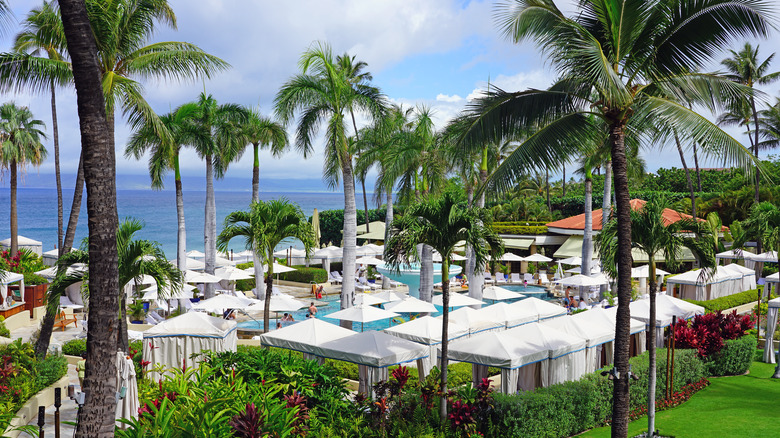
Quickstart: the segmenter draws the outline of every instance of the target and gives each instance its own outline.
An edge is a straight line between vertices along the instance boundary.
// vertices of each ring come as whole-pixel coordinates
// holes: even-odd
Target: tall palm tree
[[[259,201],[259,151],[265,148],[269,149],[274,157],[279,157],[289,149],[289,140],[284,126],[268,117],[262,115],[258,109],[247,109],[247,119],[240,127],[241,133],[245,136],[247,143],[253,146],[252,201]],[[239,150],[239,157],[243,150]]]
[[[87,335],[87,364],[83,391],[90,394],[85,403],[79,410],[76,434],[78,438],[94,437],[107,438],[113,436],[115,427],[116,393],[116,341],[118,294],[118,262],[116,234],[117,225],[115,169],[113,140],[107,125],[106,108],[101,81],[101,73],[98,61],[98,49],[83,0],[59,0],[64,28],[72,64],[72,68],[78,101],[78,111],[82,138],[83,170],[87,192],[87,207],[89,235],[89,251],[93,270],[89,283],[90,297],[89,320],[93,327],[100,327],[100,330],[90,330]]]
[[[28,164],[38,167],[46,157],[47,152],[41,141],[46,136],[42,130],[45,126],[41,120],[35,119],[28,107],[18,107],[13,101],[0,106],[0,165],[10,170],[10,212],[11,254],[16,254],[18,250],[17,186],[17,174],[20,167],[23,169]]]
[[[417,248],[419,244],[426,244],[438,251],[442,257],[443,310],[441,356],[441,393],[447,394],[447,370],[449,307],[449,260],[458,242],[464,241],[472,245],[477,267],[482,269],[490,256],[495,257],[503,253],[503,244],[501,238],[491,229],[489,215],[485,209],[461,209],[451,193],[445,193],[441,198],[428,200],[410,206],[403,216],[394,220],[388,241],[386,243],[386,257],[388,265],[397,269],[418,257]],[[446,420],[447,404],[445,395],[441,399],[440,411],[442,422]]]
[[[780,78],[780,72],[768,73],[769,66],[774,57],[774,53],[761,62],[759,58],[759,46],[754,47],[748,41],[740,51],[730,50],[731,57],[725,59],[720,63],[728,70],[726,76],[735,82],[742,84],[752,89],[757,85],[767,85]],[[747,114],[746,127],[752,121],[755,127],[752,131],[752,135],[748,136],[755,156],[758,157],[759,151],[759,133],[760,129],[758,113],[755,100],[755,94],[751,93],[743,98],[735,99],[732,105],[739,108],[741,113]],[[760,171],[756,168],[754,196],[755,203],[760,203],[759,194]]]
[[[780,99],[776,99],[774,104],[767,104],[766,108],[759,112],[759,135],[763,140],[759,145],[760,149],[774,149],[780,146]]]
[[[176,205],[178,226],[177,231],[177,267],[184,272],[187,268],[186,263],[186,232],[183,195],[179,158],[182,147],[192,142],[197,132],[191,121],[198,110],[197,104],[187,103],[176,109],[172,112],[158,117],[163,129],[158,129],[157,124],[143,119],[138,119],[133,133],[126,146],[124,154],[127,158],[132,157],[138,160],[149,150],[150,154],[148,165],[152,189],[159,190],[164,189],[164,179],[167,172],[173,169],[174,175]]]
[[[649,266],[649,302],[650,306],[649,315],[648,344],[649,359],[648,398],[648,435],[652,435],[655,431],[656,357],[656,299],[657,285],[656,264],[661,261],[674,270],[682,264],[680,256],[684,247],[691,251],[704,269],[710,269],[716,266],[715,253],[709,227],[705,222],[694,219],[685,218],[670,224],[665,224],[664,211],[670,205],[664,196],[649,199],[642,208],[630,211],[631,225],[631,247],[648,256]],[[613,276],[617,273],[618,247],[617,239],[619,227],[617,221],[611,220],[597,238],[602,267]]]
[[[231,239],[238,238],[244,238],[246,249],[261,252],[264,260],[268,261],[265,279],[266,285],[264,315],[264,331],[269,332],[270,312],[270,303],[273,285],[273,253],[276,247],[284,240],[290,238],[297,239],[302,242],[307,253],[311,251],[315,244],[314,231],[300,207],[283,198],[269,201],[252,201],[249,211],[234,211],[226,217],[223,229],[217,239],[219,249],[226,252]],[[256,291],[261,291],[260,282],[256,280]]]
[[[17,52],[28,53],[33,56],[40,56],[44,54],[48,59],[63,63],[67,63],[64,57],[66,50],[64,33],[58,7],[51,2],[44,0],[41,6],[30,11],[28,15],[23,22],[21,32],[16,35],[13,50]],[[51,77],[49,86],[51,95],[52,131],[54,154],[55,176],[57,195],[57,211],[58,217],[57,240],[57,247],[61,256],[63,249],[63,205],[59,153],[59,141],[56,105],[56,87],[66,85],[62,83],[55,83],[55,77]],[[66,79],[71,79],[68,74]]]
[[[289,124],[298,112],[302,113],[297,127],[296,146],[307,158],[313,151],[313,139],[323,122],[327,125],[324,170],[324,179],[332,189],[342,180],[345,202],[343,237],[343,263],[344,279],[341,295],[341,309],[351,307],[354,291],[355,278],[356,228],[356,214],[353,160],[349,146],[346,117],[351,110],[368,114],[373,119],[379,119],[385,112],[385,98],[377,88],[369,86],[355,86],[338,66],[328,44],[316,43],[303,53],[299,62],[300,74],[294,76],[285,83],[275,97],[275,112],[284,124]],[[352,327],[350,322],[342,322],[343,326]]]
[[[603,133],[607,133],[610,146],[618,225],[618,306],[615,347],[615,365],[620,377],[614,380],[612,435],[627,436],[628,408],[629,306],[631,285],[631,231],[626,154],[626,138],[644,136],[649,125],[670,131],[672,127],[708,149],[704,152],[714,154],[716,150],[731,163],[751,170],[755,160],[744,147],[704,117],[666,97],[670,93],[713,110],[721,102],[749,92],[745,87],[719,77],[695,73],[696,69],[714,58],[724,43],[742,35],[765,36],[769,33],[771,9],[767,4],[747,0],[721,1],[717,0],[668,2],[657,0],[586,0],[579,2],[572,17],[568,17],[550,0],[504,0],[497,8],[498,23],[503,33],[516,42],[531,39],[545,51],[550,62],[559,72],[560,78],[550,89],[508,92],[492,87],[484,99],[478,99],[470,105],[470,110],[480,115],[475,124],[474,134],[503,138],[518,130],[537,125],[538,130],[521,144],[488,181],[488,187],[506,191],[517,176],[531,168],[541,169],[544,165],[557,166],[576,152],[576,139],[589,141]]]
[[[215,178],[222,178],[230,162],[236,155],[235,151],[247,144],[241,132],[241,127],[246,121],[248,117],[247,110],[242,106],[234,104],[219,104],[212,96],[202,92],[195,104],[196,109],[190,122],[194,125],[194,134],[191,139],[192,145],[201,159],[206,162],[206,195],[204,229],[205,272],[213,275],[215,270],[216,252],[216,209],[213,183]],[[207,284],[204,292],[206,297],[210,299],[214,294],[214,284]]]

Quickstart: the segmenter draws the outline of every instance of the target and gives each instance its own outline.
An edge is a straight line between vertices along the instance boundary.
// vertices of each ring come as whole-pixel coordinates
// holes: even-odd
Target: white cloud
[[[519,91],[529,89],[542,89],[547,88],[553,83],[553,76],[542,70],[535,70],[528,72],[521,72],[517,74],[509,76],[505,75],[499,75],[494,79],[490,79],[490,86],[499,88],[506,91]],[[472,100],[483,96],[483,92],[488,87],[488,81],[483,81],[467,96],[467,100]]]
[[[441,93],[436,96],[436,101],[443,102],[449,102],[453,103],[455,102],[459,102],[463,100],[463,98],[456,94],[449,96],[451,95],[441,94]]]

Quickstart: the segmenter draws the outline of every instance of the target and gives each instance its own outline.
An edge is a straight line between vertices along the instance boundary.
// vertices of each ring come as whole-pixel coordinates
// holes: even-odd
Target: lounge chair
[[[62,295],[60,298],[60,308],[71,308],[75,310],[84,308],[84,306],[73,303],[66,295]]]
[[[147,316],[145,320],[145,322],[146,324],[154,326],[155,325],[159,322],[150,316]]]
[[[510,283],[517,284],[521,284],[522,282],[521,277],[520,279],[519,273],[511,273],[510,276]]]
[[[375,290],[379,288],[379,286],[373,283],[369,283],[366,278],[367,277],[358,277],[358,283],[362,286],[366,287],[366,286],[372,290]]]
[[[497,284],[501,283],[502,284],[506,284],[507,282],[506,278],[504,274],[500,272],[498,272],[495,274],[496,282]]]
[[[329,282],[332,284],[340,284],[343,282],[343,278],[335,271],[329,273]]]
[[[484,272],[484,283],[487,284],[494,284],[495,282],[490,272]]]
[[[550,281],[547,275],[545,274],[540,274],[539,277],[541,286],[542,285],[549,285],[550,283]]]
[[[155,311],[152,311],[148,313],[148,316],[155,320],[158,323],[163,321],[166,319],[161,316]]]
[[[534,283],[534,279],[533,275],[529,273],[525,273],[523,279],[523,281],[529,283],[527,284],[532,284]]]

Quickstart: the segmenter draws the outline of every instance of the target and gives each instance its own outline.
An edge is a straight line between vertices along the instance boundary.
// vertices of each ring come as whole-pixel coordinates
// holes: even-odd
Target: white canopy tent
[[[522,310],[529,310],[537,315],[539,321],[547,319],[560,317],[567,314],[567,309],[561,306],[533,297],[529,297],[511,304],[509,305]]]
[[[196,367],[200,361],[199,357],[192,358],[192,355],[207,350],[215,352],[236,351],[237,340],[236,331],[236,322],[210,316],[197,312],[189,312],[157,324],[144,332],[143,359],[149,361],[152,371],[158,364],[167,368]],[[158,372],[150,371],[147,375],[153,382],[162,377]]]
[[[689,319],[696,315],[705,314],[704,308],[664,294],[656,294],[656,346],[663,346],[664,333],[663,329],[671,324],[675,316],[679,319]],[[631,317],[641,321],[649,326],[650,321],[649,314],[649,299],[642,299],[630,303]]]
[[[382,304],[386,303],[387,301],[374,295],[366,293],[355,293],[353,301],[354,305],[361,305],[361,304],[370,306]]]
[[[0,280],[0,297],[2,300],[0,303],[0,309],[6,309],[12,307],[11,303],[12,299],[9,300],[8,285],[12,283],[19,282],[20,284],[21,304],[23,304],[25,300],[25,294],[24,275],[22,274],[11,272],[5,272],[3,277]]]
[[[725,269],[732,272],[737,275],[741,275],[742,281],[741,290],[744,291],[749,290],[756,289],[756,271],[752,269],[739,265],[735,263],[732,263],[719,268],[720,269]]]
[[[774,334],[777,326],[778,319],[778,315],[780,308],[780,298],[776,298],[768,301],[767,326],[766,334]],[[765,335],[764,362],[774,364],[776,361],[776,357],[773,342],[773,336],[769,335]]]
[[[499,286],[486,286],[483,290],[483,294],[482,298],[487,300],[496,301],[500,301],[516,299],[522,298],[526,297],[526,296],[517,292],[514,292]]]
[[[544,321],[541,324],[552,327],[562,332],[585,339],[586,343],[586,364],[584,373],[593,372],[600,367],[603,345],[614,341],[615,333],[615,328],[601,318],[574,318],[578,315],[568,316],[560,318],[556,318]]]
[[[359,364],[359,392],[371,396],[373,395],[373,384],[388,378],[387,367],[426,358],[429,354],[429,348],[423,345],[382,332],[369,331],[321,344],[319,351],[323,357]]]
[[[384,330],[388,334],[428,346],[429,350],[429,357],[417,360],[417,367],[420,374],[420,379],[424,379],[433,367],[438,364],[439,346],[442,341],[442,331],[443,325],[441,320],[429,316],[425,316],[410,321]],[[467,336],[469,332],[468,328],[456,323],[450,321],[448,325],[448,338],[450,341]]]
[[[780,272],[769,275],[765,278],[766,284],[766,289],[764,292],[764,297],[769,297],[771,293],[777,294],[778,284],[780,281]]]
[[[638,355],[642,353],[646,350],[646,338],[647,327],[645,323],[633,317],[633,313],[630,322],[630,333],[632,338],[630,347],[632,356]],[[586,312],[582,312],[582,315],[588,314],[594,317],[607,317],[612,327],[616,327],[617,306],[606,308],[607,309],[593,308]],[[613,358],[612,353],[608,357],[609,363],[611,363]],[[580,314],[574,315],[579,316]]]
[[[742,274],[738,274],[726,269],[718,269],[714,271],[698,269],[667,278],[667,288],[671,295],[676,295],[684,299],[692,299],[701,301],[713,299],[741,292],[742,290]],[[672,293],[679,287],[679,294]]]
[[[510,328],[529,323],[539,321],[539,315],[533,307],[520,307],[505,303],[497,303],[478,310],[486,319],[504,323],[506,328]]]
[[[496,321],[479,310],[468,307],[462,307],[462,308],[449,312],[449,321],[468,328],[470,336],[486,331],[500,331],[505,329],[506,324],[500,321]],[[442,316],[438,316],[437,319],[441,320]]]
[[[449,292],[449,298],[448,305],[450,308],[454,307],[458,307],[478,305],[485,304],[484,302],[468,296],[464,294],[453,292]],[[443,294],[440,294],[433,297],[432,302],[436,305],[443,306]]]
[[[43,255],[42,254],[42,242],[20,235],[17,235],[17,244],[19,250],[26,249],[30,251],[39,256]],[[10,237],[1,241],[0,242],[0,248],[10,249],[11,245],[11,239]]]
[[[416,298],[411,296],[407,296],[403,300],[391,302],[384,304],[384,308],[387,310],[398,313],[436,313],[438,310],[433,304]]]
[[[323,317],[362,323],[361,324],[361,330],[363,323],[393,318],[399,316],[399,314],[375,307],[369,305],[361,304],[334,312]]]
[[[356,332],[315,318],[311,318],[264,334],[260,336],[262,345],[275,347],[298,351],[303,353],[305,358],[316,360],[321,363],[322,354],[319,349],[321,345],[331,341],[338,340],[356,334]]]

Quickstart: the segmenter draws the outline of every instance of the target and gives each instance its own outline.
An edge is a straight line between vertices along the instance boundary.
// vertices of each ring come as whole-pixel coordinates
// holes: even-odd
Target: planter
[[[143,324],[143,321],[139,320],[133,320],[132,319],[131,324]]]
[[[148,312],[150,308],[150,303],[148,302],[144,302],[143,304],[143,308],[145,312]]]
[[[28,424],[32,419],[37,418],[38,412],[38,408],[42,406],[47,407],[54,404],[54,388],[63,388],[63,397],[67,397],[67,388],[69,384],[69,377],[66,375],[52,385],[44,389],[32,397],[19,409],[6,430],[1,436],[11,438],[15,438],[20,435],[21,431],[12,431],[12,429]]]

